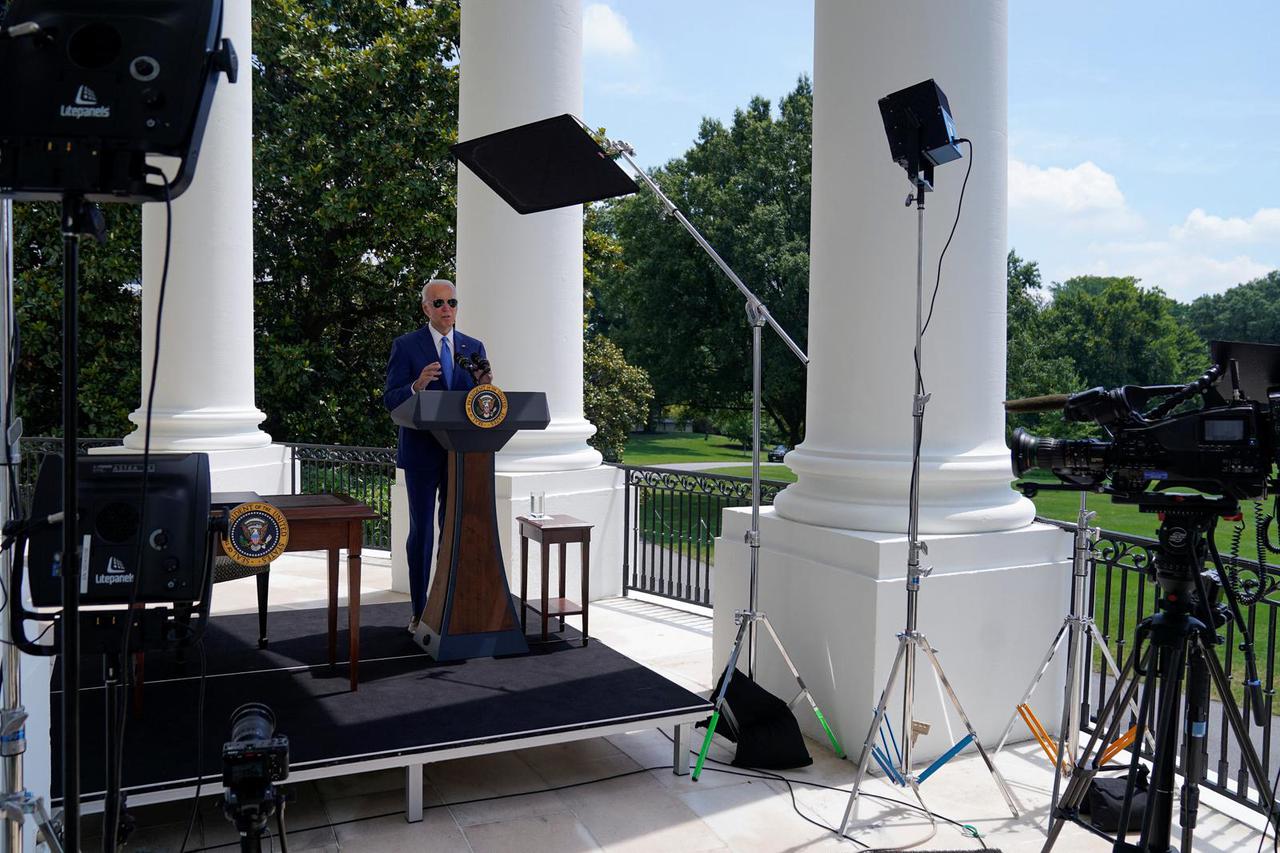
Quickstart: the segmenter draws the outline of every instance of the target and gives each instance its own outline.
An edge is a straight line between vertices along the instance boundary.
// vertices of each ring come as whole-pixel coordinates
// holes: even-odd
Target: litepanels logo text
[[[133,582],[134,576],[119,558],[112,556],[108,560],[105,574],[99,574],[94,577],[95,583],[99,585],[113,585]]]
[[[60,116],[78,119],[85,118],[110,118],[110,107],[98,105],[98,101],[96,93],[86,85],[81,85],[75,95],[73,105],[62,105],[60,109]]]

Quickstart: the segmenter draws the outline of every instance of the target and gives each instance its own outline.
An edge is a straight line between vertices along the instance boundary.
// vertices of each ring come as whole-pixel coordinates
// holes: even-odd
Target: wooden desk
[[[323,550],[328,551],[328,656],[330,665],[337,665],[337,616],[339,565],[339,550],[348,549],[348,588],[349,674],[351,691],[358,690],[361,560],[363,534],[362,522],[378,517],[371,508],[349,496],[337,494],[316,494],[312,495],[265,495],[260,498],[281,510],[289,525],[287,552]]]

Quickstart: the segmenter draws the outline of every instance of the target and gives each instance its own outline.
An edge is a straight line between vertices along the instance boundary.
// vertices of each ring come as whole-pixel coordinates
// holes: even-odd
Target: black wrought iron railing
[[[1146,577],[1155,555],[1156,540],[1103,530],[1094,550],[1087,599],[1092,615],[1116,661],[1122,669],[1133,649],[1136,625],[1156,610],[1158,587]],[[1280,744],[1275,736],[1276,645],[1280,618],[1280,567],[1248,561],[1238,567],[1248,588],[1264,590],[1254,603],[1242,608],[1245,622],[1252,634],[1266,706],[1263,726],[1258,726],[1250,714],[1249,697],[1243,686],[1245,679],[1240,633],[1230,621],[1218,630],[1224,641],[1215,648],[1244,718],[1247,734],[1259,753],[1267,779],[1272,779],[1280,757]],[[1216,696],[1212,697],[1207,739],[1209,758],[1202,786],[1259,811],[1264,811],[1257,789],[1249,784],[1247,769],[1228,724],[1225,706]],[[1112,673],[1091,641],[1088,660],[1093,661],[1082,694],[1082,720],[1087,731],[1091,731],[1116,682]],[[1076,525],[1039,518],[1073,534]]]
[[[378,448],[293,443],[286,445],[290,448],[291,494],[341,493],[353,497],[371,507],[377,514],[377,518],[364,522],[364,547],[389,550],[391,539],[391,498],[396,469],[394,448]]]
[[[751,505],[751,483],[749,478],[652,467],[620,466],[625,475],[623,569],[623,593],[633,590],[710,608],[713,588],[714,541],[720,534],[722,513],[725,508]],[[769,505],[786,483],[764,480],[761,489],[761,505]]]

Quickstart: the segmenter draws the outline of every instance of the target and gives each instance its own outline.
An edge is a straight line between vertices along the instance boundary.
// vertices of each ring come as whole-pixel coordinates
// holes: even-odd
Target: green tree
[[[628,433],[645,423],[654,393],[646,372],[627,363],[621,350],[604,336],[594,335],[587,339],[584,348],[584,416],[597,427],[597,433],[588,441],[609,461],[615,462],[621,460]]]
[[[1014,399],[1069,392],[1082,389],[1083,385],[1070,357],[1053,353],[1042,316],[1046,306],[1038,263],[1024,260],[1011,250],[1007,257],[1007,348],[1006,398]],[[1042,434],[1073,437],[1084,433],[1085,429],[1076,425],[1068,425],[1059,411],[1034,414],[1009,416],[1007,426],[1009,433],[1020,427]]]
[[[1053,301],[1040,315],[1053,354],[1069,357],[1085,384],[1111,388],[1129,384],[1146,385],[1184,383],[1201,374],[1208,364],[1207,347],[1193,329],[1175,317],[1175,303],[1156,288],[1143,288],[1135,277],[1101,277],[1087,276],[1067,280],[1052,287]]]
[[[812,86],[802,77],[793,91],[781,99],[776,117],[768,100],[758,97],[736,112],[730,127],[710,118],[703,120],[696,143],[686,154],[654,172],[656,181],[803,348],[807,330],[812,109]],[[598,284],[594,294],[596,319],[633,362],[648,370],[660,405],[689,404],[715,409],[746,408],[749,404],[751,357],[750,334],[741,294],[679,225],[662,215],[662,208],[652,194],[644,192],[610,204],[600,224],[622,245],[622,260]],[[805,370],[769,329],[764,330],[764,409],[793,446],[803,435]]]
[[[140,402],[140,290],[141,268],[139,208],[129,205],[104,205],[108,231],[105,245],[81,239],[78,299],[78,431],[81,436],[117,438],[133,431],[128,416]],[[20,354],[14,376],[16,391],[16,413],[23,418],[26,436],[61,434],[63,255],[58,203],[14,203],[15,312],[19,328]]]
[[[1206,340],[1230,340],[1280,344],[1280,271],[1273,271],[1262,277],[1236,286],[1220,294],[1202,295],[1185,308],[1184,320]]]
[[[447,148],[456,138],[459,19],[458,2],[410,3],[399,0],[258,0],[254,5],[255,254],[258,399],[268,418],[263,427],[278,440],[389,446],[394,440],[393,427],[381,409],[380,400],[391,339],[418,326],[420,286],[434,274],[449,275],[453,264],[456,173]]]

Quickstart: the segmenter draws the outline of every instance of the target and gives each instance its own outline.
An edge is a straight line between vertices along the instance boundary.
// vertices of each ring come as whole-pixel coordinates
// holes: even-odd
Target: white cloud
[[[1106,172],[1089,160],[1071,169],[1056,167],[1043,168],[1012,159],[1009,162],[1009,204],[1011,208],[1032,207],[1070,213],[1105,210],[1118,210],[1125,208],[1125,201],[1114,176]]]
[[[635,55],[638,49],[625,18],[604,3],[591,3],[585,7],[583,18],[583,44],[584,54],[625,58]]]
[[[1247,219],[1236,217],[1225,218],[1209,214],[1199,207],[1189,213],[1183,224],[1170,229],[1171,236],[1177,240],[1196,240],[1237,243],[1261,242],[1280,238],[1280,208],[1262,208]]]
[[[1218,293],[1236,285],[1263,276],[1275,267],[1244,254],[1222,257],[1188,248],[1173,242],[1156,240],[1126,241],[1096,243],[1071,248],[1069,258],[1054,258],[1044,271],[1047,281],[1060,281],[1075,275],[1088,274],[1107,276],[1136,276],[1145,287],[1159,287],[1169,296],[1183,302],[1189,302],[1206,293]]]

